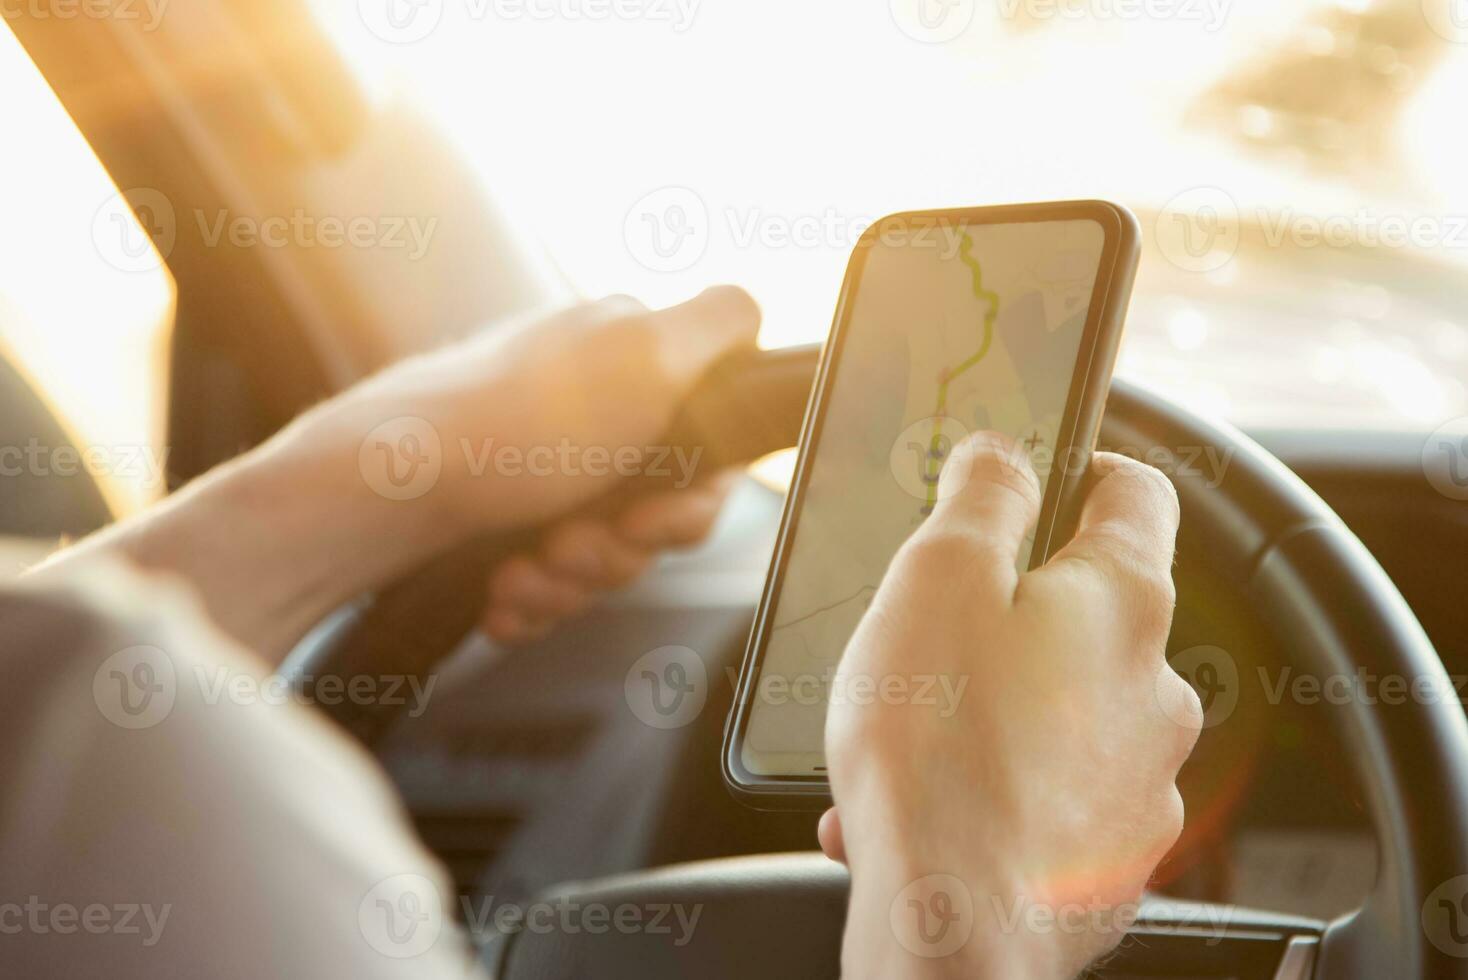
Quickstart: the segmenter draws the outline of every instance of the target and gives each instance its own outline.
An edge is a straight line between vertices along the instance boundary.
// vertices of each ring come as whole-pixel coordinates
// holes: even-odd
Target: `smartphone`
[[[1037,529],[1021,551],[1020,568],[1037,567],[1073,531],[1081,478],[1096,438],[1139,256],[1139,230],[1135,217],[1121,206],[1098,200],[905,213],[882,219],[864,232],[851,257],[802,431],[799,454],[767,580],[748,643],[722,753],[725,780],[738,799],[765,810],[823,807],[830,799],[823,749],[825,715],[837,662],[899,547],[931,514],[943,487],[938,478],[951,445],[973,430],[999,430],[1029,454],[1044,491]]]

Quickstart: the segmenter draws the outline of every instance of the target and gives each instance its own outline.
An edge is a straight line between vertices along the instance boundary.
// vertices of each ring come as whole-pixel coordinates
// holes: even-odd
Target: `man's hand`
[[[1161,473],[1122,457],[1099,453],[1092,462],[1094,481],[1075,539],[1039,570],[1017,573],[1016,555],[1041,506],[1040,485],[1021,454],[993,435],[979,435],[958,447],[944,470],[944,483],[968,475],[901,550],[841,660],[839,684],[864,676],[931,674],[970,681],[951,718],[926,705],[833,704],[827,724],[827,756],[837,808],[822,823],[822,844],[852,868],[853,886],[842,976],[1069,978],[1120,940],[1147,880],[1180,833],[1184,809],[1174,781],[1197,738],[1203,716],[1194,692],[1163,658],[1174,602],[1171,568],[1178,517],[1176,494]]]
[[[493,329],[462,343],[405,361],[309,411],[264,445],[209,474],[162,505],[63,554],[52,568],[98,553],[118,554],[147,569],[178,574],[198,589],[215,621],[272,664],[333,608],[477,533],[547,523],[553,526],[539,552],[511,560],[485,584],[490,600],[484,628],[500,641],[529,641],[588,602],[595,593],[622,585],[643,570],[661,548],[691,544],[708,533],[728,485],[718,474],[699,472],[697,457],[665,459],[678,489],[632,502],[624,512],[591,517],[577,512],[646,464],[691,388],[719,357],[755,342],[760,312],[747,294],[736,288],[719,286],[680,306],[654,312],[623,296],[581,306],[543,319]]]
[[[700,480],[684,489],[660,492],[630,503],[624,511],[610,519],[584,514],[563,519],[549,528],[538,554],[518,556],[503,563],[492,575],[482,630],[493,640],[513,644],[541,639],[557,622],[582,612],[600,593],[624,587],[644,573],[662,551],[695,545],[709,534],[737,475],[727,473]]]
[[[600,593],[622,587],[641,575],[662,550],[695,544],[709,533],[732,483],[727,474],[700,472],[698,456],[669,455],[659,459],[659,442],[691,387],[720,356],[755,342],[760,311],[744,290],[719,286],[679,306],[654,312],[627,297],[614,297],[499,330],[397,366],[308,419],[308,432],[343,430],[344,442],[363,438],[375,425],[405,416],[427,422],[443,456],[442,476],[418,505],[436,511],[438,525],[462,536],[492,529],[553,522],[538,553],[520,556],[501,565],[487,585],[489,604],[482,624],[486,634],[500,642],[527,642],[541,637],[558,621],[581,611]],[[676,488],[632,502],[622,513],[590,515],[576,509],[612,487],[627,472],[654,464],[669,471]],[[307,443],[335,437],[306,435]]]

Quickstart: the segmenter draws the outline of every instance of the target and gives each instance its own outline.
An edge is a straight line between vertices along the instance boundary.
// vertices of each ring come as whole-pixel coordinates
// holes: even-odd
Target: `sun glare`
[[[8,130],[17,135],[9,153],[0,154],[0,212],[6,216],[0,231],[0,343],[46,400],[81,449],[98,449],[96,471],[109,504],[117,513],[129,513],[164,491],[152,469],[134,462],[145,447],[158,459],[163,446],[166,346],[174,299],[173,283],[159,261],[144,262],[144,271],[128,272],[109,262],[95,240],[96,225],[117,220],[133,222],[125,231],[135,243],[148,240],[127,209],[115,206],[117,189],[9,28],[0,30],[0,91],[4,91]]]

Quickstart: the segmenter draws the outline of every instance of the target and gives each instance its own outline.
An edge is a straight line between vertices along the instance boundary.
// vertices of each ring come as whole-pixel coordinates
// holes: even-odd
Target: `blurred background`
[[[767,346],[822,339],[849,251],[865,223],[897,209],[1081,197],[1110,197],[1138,212],[1148,244],[1120,370],[1184,402],[1250,427],[1431,428],[1468,410],[1468,277],[1468,144],[1460,98],[1468,88],[1468,5],[1456,0],[880,0],[792,3],[760,0],[335,0],[262,2],[253,24],[231,4],[134,0],[136,35],[169,37],[172,76],[211,101],[259,85],[259,67],[204,46],[219,17],[233,16],[300,85],[271,98],[325,99],[303,124],[320,139],[310,150],[311,208],[334,186],[412,202],[425,226],[494,211],[516,240],[508,311],[563,296],[626,292],[660,305],[722,280],[746,285],[765,306]],[[0,31],[0,77],[14,138],[0,165],[1,343],[84,443],[162,445],[168,421],[163,392],[176,290],[160,262],[120,269],[96,236],[132,221],[129,209],[106,204],[115,190],[69,117],[126,121],[143,97],[95,73],[90,92],[58,101],[16,39]],[[323,357],[331,388],[403,349],[438,340],[420,316],[393,316],[391,294],[349,319],[376,340],[355,357]],[[131,510],[165,488],[127,475],[103,481],[112,507]],[[445,295],[492,275],[466,260],[424,272]],[[265,140],[242,125],[241,178],[276,165]],[[13,0],[6,21],[34,32],[39,0]],[[474,187],[480,201],[431,192],[437,182]],[[494,303],[441,316],[456,331]],[[432,246],[457,248],[448,230]]]

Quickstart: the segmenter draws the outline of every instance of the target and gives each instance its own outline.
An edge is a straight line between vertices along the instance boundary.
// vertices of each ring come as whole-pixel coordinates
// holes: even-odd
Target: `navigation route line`
[[[921,512],[925,515],[931,514],[937,502],[938,484],[944,453],[942,446],[943,435],[941,425],[947,414],[948,391],[951,383],[984,360],[992,345],[995,322],[1000,310],[1000,300],[998,294],[984,287],[981,262],[973,255],[974,241],[966,230],[962,236],[959,258],[970,271],[972,292],[976,298],[987,303],[987,311],[984,316],[982,337],[977,351],[962,362],[940,372],[936,408],[933,419],[933,429],[925,462],[923,480],[927,488],[927,500]]]

